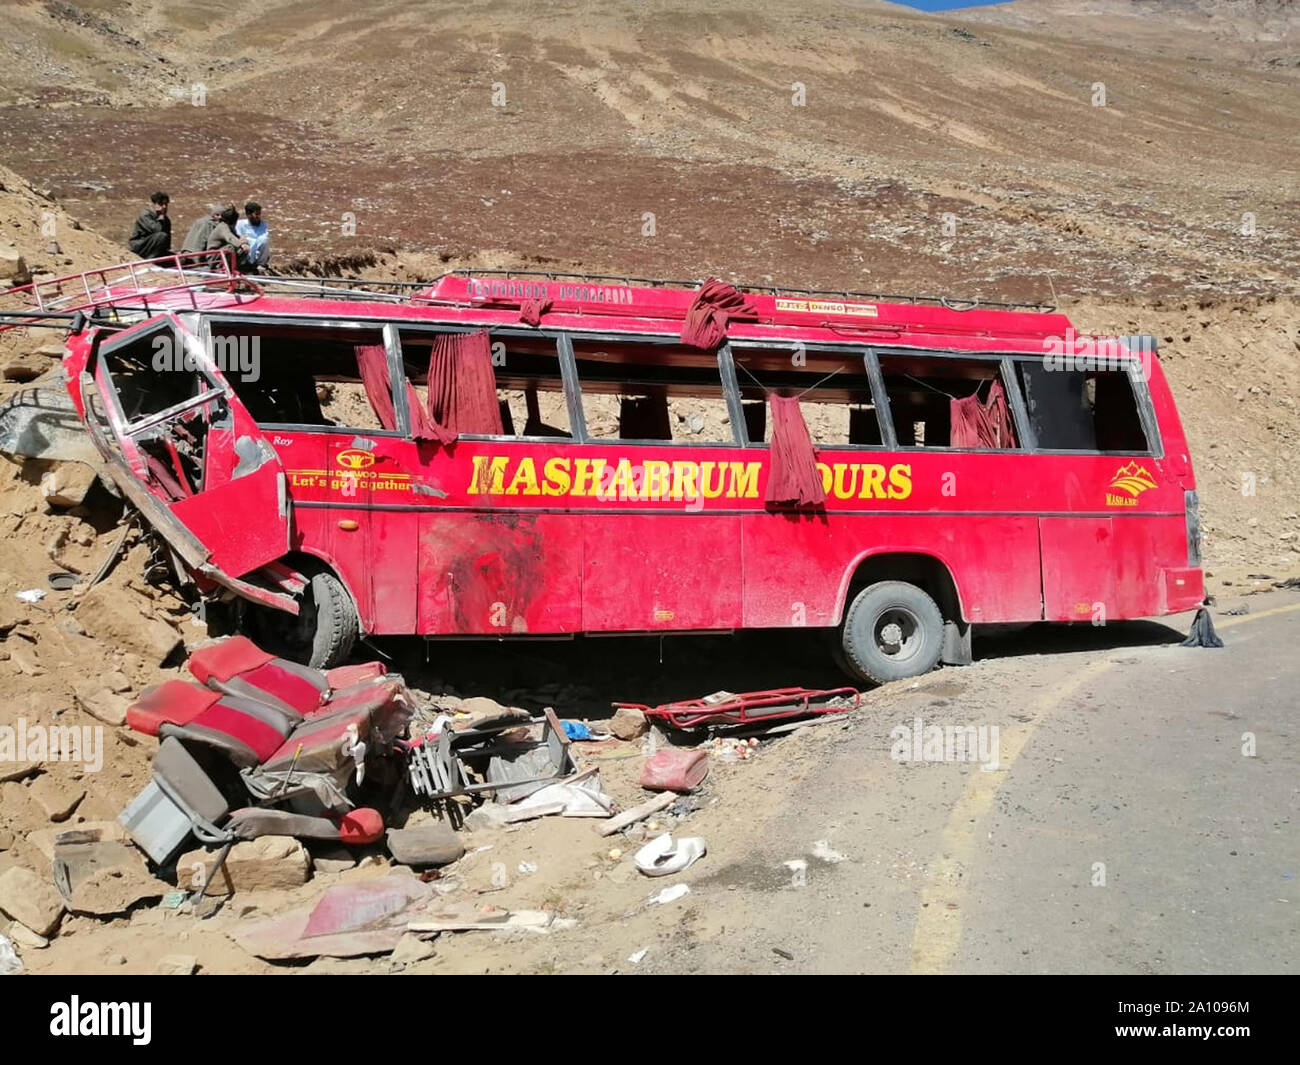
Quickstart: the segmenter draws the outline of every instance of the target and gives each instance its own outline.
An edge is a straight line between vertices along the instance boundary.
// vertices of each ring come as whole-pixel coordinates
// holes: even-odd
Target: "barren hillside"
[[[492,248],[527,261],[671,275],[703,275],[881,289],[900,287],[1007,296],[1267,293],[1296,284],[1300,70],[1262,63],[1202,32],[1196,10],[1174,2],[1120,22],[1041,17],[1008,26],[991,20],[1043,9],[1037,0],[939,18],[889,4],[811,4],[650,2],[441,5],[385,0],[361,8],[339,3],[24,3],[5,6],[7,62],[0,79],[0,155],[106,234],[121,239],[140,200],[156,185],[169,189],[181,225],[214,196],[267,203],[279,251],[350,256],[385,247],[458,258]],[[1296,16],[1282,7],[1274,19],[1293,28]],[[1101,82],[1106,105],[1092,106]]]

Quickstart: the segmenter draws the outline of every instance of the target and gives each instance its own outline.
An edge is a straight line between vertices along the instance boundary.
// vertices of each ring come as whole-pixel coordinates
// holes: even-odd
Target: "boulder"
[[[0,281],[6,281],[16,285],[28,284],[31,280],[30,271],[24,258],[15,245],[0,245]]]
[[[159,664],[166,660],[181,643],[181,637],[170,625],[144,611],[145,601],[128,590],[104,582],[91,588],[81,599],[75,617],[90,637],[103,641],[118,650],[137,654],[152,664]]]
[[[609,727],[611,733],[620,739],[629,741],[638,738],[648,732],[649,726],[644,714],[638,710],[626,707],[618,709],[610,720]]]
[[[306,883],[310,876],[311,860],[306,848],[295,838],[280,836],[267,836],[255,840],[237,843],[232,847],[223,869],[207,888],[208,895],[223,895],[244,892],[290,889]],[[197,890],[211,874],[219,851],[196,850],[185,854],[177,863],[178,886],[185,890]]]
[[[447,865],[464,856],[465,847],[450,826],[443,822],[434,822],[411,828],[389,830],[387,834],[388,849],[396,862],[415,867]]]
[[[80,505],[97,480],[97,472],[82,462],[60,462],[41,478],[41,491],[48,508],[66,508]]]
[[[54,860],[56,845],[61,841],[126,841],[126,832],[117,821],[87,821],[76,824],[61,825],[55,828],[43,829],[28,833],[27,839],[49,862]]]
[[[51,881],[24,867],[15,866],[0,875],[0,911],[40,936],[49,937],[58,926],[65,909],[63,900]]]

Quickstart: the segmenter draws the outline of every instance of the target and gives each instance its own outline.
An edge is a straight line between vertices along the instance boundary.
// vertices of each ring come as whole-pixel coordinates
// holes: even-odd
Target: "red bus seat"
[[[259,648],[245,636],[233,636],[194,651],[189,657],[188,667],[197,680],[208,687],[227,694],[255,699],[309,716],[323,712],[338,691],[377,681],[386,676],[386,667],[378,662],[342,667],[323,672],[275,656]]]

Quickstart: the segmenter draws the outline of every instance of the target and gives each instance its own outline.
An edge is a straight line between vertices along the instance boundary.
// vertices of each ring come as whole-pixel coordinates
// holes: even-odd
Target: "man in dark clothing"
[[[171,223],[168,216],[169,198],[168,193],[159,191],[152,194],[150,207],[146,208],[135,221],[128,242],[130,250],[145,260],[171,254]]]
[[[247,272],[251,265],[248,257],[249,245],[248,239],[237,235],[234,231],[234,227],[238,220],[239,214],[238,210],[233,204],[229,204],[222,211],[216,224],[209,233],[206,244],[207,250],[216,251],[232,250],[235,254],[237,268],[242,272]]]
[[[223,208],[218,204],[211,204],[208,208],[207,214],[194,222],[188,231],[182,246],[182,252],[199,252],[207,250],[207,239],[218,222]]]

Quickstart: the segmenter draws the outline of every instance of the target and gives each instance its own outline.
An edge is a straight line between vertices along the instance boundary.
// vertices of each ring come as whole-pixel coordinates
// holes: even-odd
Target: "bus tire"
[[[359,620],[355,605],[342,582],[332,573],[321,568],[307,574],[308,582],[299,599],[299,614],[294,616],[262,606],[250,606],[243,612],[243,621],[239,627],[263,649],[275,655],[318,669],[327,669],[345,663],[359,635]]]
[[[302,609],[314,611],[315,624],[311,637],[310,659],[306,664],[315,669],[328,669],[343,664],[349,657],[359,635],[359,620],[356,608],[348,592],[340,580],[330,572],[318,572],[312,576],[303,598]]]
[[[928,672],[938,664],[944,643],[944,623],[940,610],[931,596],[915,585],[901,581],[881,581],[863,588],[853,600],[846,614],[842,629],[842,647],[851,673],[864,680],[881,683],[914,677]]]

